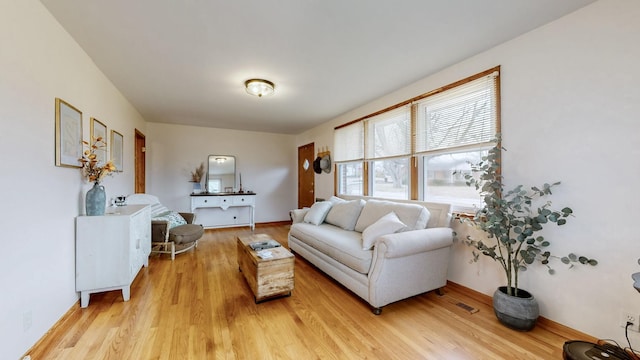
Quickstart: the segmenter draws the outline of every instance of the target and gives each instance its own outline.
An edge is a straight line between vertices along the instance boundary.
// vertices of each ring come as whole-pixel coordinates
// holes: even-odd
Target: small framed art
[[[102,140],[104,145],[95,151],[97,158],[99,164],[105,164],[107,160],[107,128],[105,124],[98,120],[92,117],[91,120],[91,144],[95,143],[100,137]]]
[[[111,154],[110,152],[111,159],[116,168],[116,172],[123,172],[123,135],[118,132],[114,130],[111,130],[111,148],[110,146]]]
[[[81,158],[83,149],[82,138],[82,112],[71,105],[62,99],[55,98],[55,120],[56,166],[81,168],[81,164],[78,160]]]

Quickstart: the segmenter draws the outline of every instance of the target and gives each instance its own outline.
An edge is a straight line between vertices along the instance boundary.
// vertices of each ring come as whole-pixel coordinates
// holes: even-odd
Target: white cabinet
[[[113,290],[122,290],[123,300],[128,301],[130,297],[130,286],[141,268],[148,265],[148,261],[151,250],[151,228],[150,207],[146,205],[132,205],[119,207],[109,208],[104,216],[80,216],[76,218],[76,291],[81,292],[81,307],[87,307],[91,293],[103,292]]]
[[[191,212],[196,214],[195,223],[201,224],[206,228],[215,228],[241,226],[249,226],[252,230],[256,227],[254,218],[255,212],[255,203],[256,193],[250,194],[222,194],[218,195],[206,194],[191,194]]]

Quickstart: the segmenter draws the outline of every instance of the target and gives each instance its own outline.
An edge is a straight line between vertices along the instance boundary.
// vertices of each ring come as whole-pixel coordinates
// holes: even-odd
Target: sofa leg
[[[445,294],[444,290],[442,289],[444,288],[439,288],[437,289],[436,290],[436,294],[439,296],[444,296]]]
[[[372,311],[374,315],[380,315],[382,311],[382,308],[373,308]]]

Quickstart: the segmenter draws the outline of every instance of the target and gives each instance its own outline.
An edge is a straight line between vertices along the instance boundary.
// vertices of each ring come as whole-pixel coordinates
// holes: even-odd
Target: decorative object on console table
[[[528,192],[521,184],[510,190],[505,189],[500,169],[501,148],[499,135],[494,141],[496,145],[488,151],[488,155],[479,163],[471,165],[471,171],[463,174],[468,186],[472,186],[479,190],[483,204],[472,219],[462,217],[461,221],[485,232],[486,239],[475,239],[468,235],[465,244],[473,248],[473,261],[478,261],[480,254],[487,256],[500,264],[506,275],[507,286],[498,287],[493,297],[494,312],[499,321],[510,328],[527,331],[534,327],[538,316],[538,305],[533,295],[519,288],[518,283],[519,271],[525,270],[536,261],[547,267],[549,274],[555,274],[549,263],[551,258],[558,258],[545,249],[551,244],[542,236],[533,236],[548,223],[555,223],[559,226],[565,224],[568,218],[573,212],[571,208],[566,207],[561,210],[552,210],[550,200],[535,208],[532,204],[551,194],[551,188],[561,183],[545,184],[540,188],[533,186]],[[560,258],[562,263],[572,266],[576,263],[595,266],[596,260],[572,254]]]
[[[242,184],[242,176],[240,172],[239,174],[239,188],[238,193],[240,193],[240,194],[244,193],[243,185]]]
[[[198,194],[202,192],[201,180],[203,175],[204,175],[204,163],[201,163],[195,170],[191,172],[191,178],[190,182],[194,183],[193,184],[193,194]]]
[[[91,144],[85,141],[82,142],[89,147],[83,154],[79,161],[82,165],[81,170],[84,177],[90,182],[94,183],[93,188],[88,191],[85,198],[85,206],[86,214],[90,216],[99,216],[104,215],[106,206],[106,195],[104,186],[100,185],[100,181],[105,177],[112,174],[117,169],[112,161],[107,161],[104,165],[100,162],[96,152],[101,152],[106,147],[106,143],[102,137],[99,137]]]
[[[93,187],[86,193],[85,203],[86,207],[86,215],[91,216],[97,216],[104,215],[106,207],[106,193],[104,187],[99,182],[95,182]]]

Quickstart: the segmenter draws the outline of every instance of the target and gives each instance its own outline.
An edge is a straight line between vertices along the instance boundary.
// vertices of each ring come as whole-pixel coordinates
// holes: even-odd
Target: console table
[[[76,291],[81,292],[81,308],[88,306],[91,293],[103,292],[113,290],[121,290],[124,301],[128,301],[130,297],[130,286],[141,268],[149,265],[149,255],[151,251],[151,226],[150,207],[146,205],[131,205],[127,206],[108,208],[104,216],[77,216],[76,221]]]
[[[255,222],[254,218],[256,193],[203,193],[201,194],[191,194],[191,212],[196,214],[196,222],[200,224],[205,228],[214,228],[244,226],[249,226],[253,231],[255,228]]]

